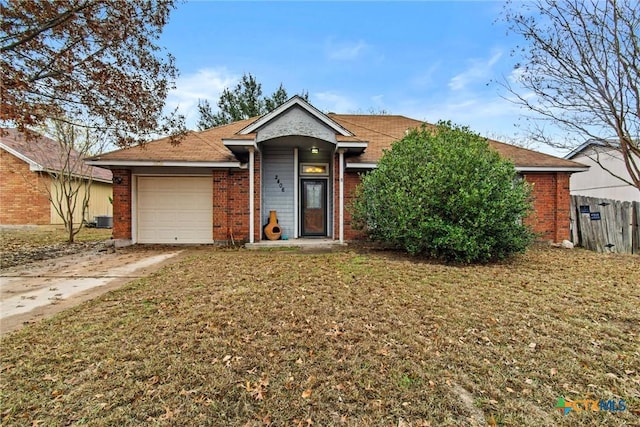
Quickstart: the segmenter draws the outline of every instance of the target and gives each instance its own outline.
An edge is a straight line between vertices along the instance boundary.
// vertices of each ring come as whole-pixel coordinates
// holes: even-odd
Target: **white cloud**
[[[318,92],[313,94],[311,103],[318,108],[323,111],[339,113],[348,113],[357,110],[358,106],[355,101],[346,96],[333,91],[327,91],[325,92]]]
[[[177,79],[176,84],[176,89],[169,92],[167,99],[167,109],[172,111],[173,109],[178,108],[179,112],[185,116],[188,129],[195,129],[195,124],[198,118],[197,107],[199,99],[208,99],[214,109],[221,93],[224,89],[233,85],[238,81],[239,77],[231,73],[225,68],[217,68],[213,69],[200,69],[196,73],[182,76]]]
[[[495,136],[499,135],[510,136],[517,130],[513,118],[519,116],[520,110],[518,106],[496,95],[491,97],[486,94],[476,96],[452,97],[441,99],[439,103],[434,100],[421,100],[413,99],[405,101],[396,111],[394,107],[393,112],[432,123],[442,120],[450,120],[455,124],[468,126],[474,131],[486,136]]]
[[[337,42],[331,39],[326,42],[327,57],[331,60],[342,61],[346,61],[355,60],[367,51],[370,47],[368,44],[361,40],[354,42]]]
[[[469,68],[450,79],[448,86],[452,90],[456,91],[464,89],[471,83],[475,82],[482,79],[489,79],[492,75],[492,68],[502,56],[502,51],[496,50],[489,59],[471,59]]]

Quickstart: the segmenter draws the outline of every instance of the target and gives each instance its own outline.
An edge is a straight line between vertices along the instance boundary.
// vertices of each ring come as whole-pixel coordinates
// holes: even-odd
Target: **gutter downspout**
[[[339,240],[340,244],[344,244],[344,153],[345,149],[338,149],[339,157]]]
[[[299,161],[298,147],[294,147],[294,184],[293,188],[294,208],[294,218],[293,235],[293,239],[298,238],[298,230],[299,214],[300,210],[298,204],[299,203],[298,196],[298,159]]]
[[[254,148],[250,146],[249,151],[249,243],[254,243],[254,203],[254,187],[255,185],[254,180],[254,176],[255,164],[254,166],[255,157]]]

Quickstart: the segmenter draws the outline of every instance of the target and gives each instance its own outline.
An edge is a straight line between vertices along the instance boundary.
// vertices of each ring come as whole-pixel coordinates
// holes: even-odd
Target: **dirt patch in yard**
[[[92,250],[104,250],[110,243],[111,229],[93,229],[83,228],[77,236],[74,243],[67,243],[68,237],[62,226],[47,225],[49,226],[0,226],[0,269],[23,265],[38,261],[76,254]]]
[[[181,248],[136,246],[116,249],[103,243],[92,243],[82,252],[77,245],[72,249],[72,255],[61,256],[51,245],[31,248],[29,252],[37,252],[46,259],[41,261],[30,260],[18,266],[0,269],[0,279],[2,283],[0,290],[0,303],[2,307],[0,311],[0,335],[16,330],[25,325],[36,322],[115,289],[132,280],[143,277],[176,260],[172,258],[181,252]]]

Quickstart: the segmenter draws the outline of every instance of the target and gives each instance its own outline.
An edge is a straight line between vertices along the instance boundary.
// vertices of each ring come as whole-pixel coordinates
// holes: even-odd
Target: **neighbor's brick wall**
[[[524,174],[525,180],[533,186],[533,195],[534,199],[533,203],[534,211],[530,216],[525,219],[525,223],[532,226],[533,231],[539,234],[541,239],[556,242],[560,242],[570,237],[570,195],[569,182],[570,174],[561,172],[555,173],[528,173]]]
[[[113,177],[113,239],[124,239],[128,240],[132,239],[132,186],[131,171],[124,169],[112,169]],[[117,183],[118,179],[122,182]]]
[[[33,224],[40,225],[49,224],[51,219],[51,207],[47,190],[51,184],[50,176],[37,172],[30,171],[28,164],[4,150],[0,150],[0,224],[11,225]]]

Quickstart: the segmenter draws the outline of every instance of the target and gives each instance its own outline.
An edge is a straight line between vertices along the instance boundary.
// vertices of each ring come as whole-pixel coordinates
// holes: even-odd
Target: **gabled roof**
[[[618,141],[612,139],[602,140],[590,139],[576,147],[563,158],[567,159],[572,159],[590,149],[594,147],[600,147],[614,149],[619,148],[620,145]]]
[[[256,134],[261,127],[280,114],[296,105],[306,110],[336,132],[336,142],[356,145],[366,140],[366,147],[362,153],[347,157],[347,167],[358,168],[373,168],[381,157],[384,150],[391,148],[392,143],[403,138],[408,130],[424,125],[433,126],[421,121],[398,115],[347,115],[330,113],[325,115],[298,97],[293,97],[279,108],[263,116],[244,120],[199,132],[191,132],[177,145],[172,145],[167,138],[148,143],[141,147],[134,147],[120,150],[94,157],[90,160],[92,164],[113,166],[118,165],[140,166],[153,163],[159,166],[187,166],[227,167],[239,166],[238,160],[227,146],[231,143],[245,144],[256,139]],[[548,171],[562,171],[575,172],[587,170],[587,167],[579,163],[496,141],[489,140],[489,145],[504,157],[510,159],[519,171],[525,172]]]
[[[369,141],[369,145],[366,151],[356,159],[349,159],[353,163],[376,163],[382,155],[384,150],[389,149],[394,142],[403,138],[408,130],[418,128],[423,125],[434,126],[423,122],[402,116],[376,115],[347,115],[329,114],[333,119],[350,130],[358,137]],[[489,145],[501,155],[513,162],[518,170],[533,172],[544,169],[569,170],[586,170],[587,167],[579,163],[563,159],[546,154],[493,140],[489,140]]]
[[[335,131],[336,135],[347,136],[353,136],[352,133],[331,119],[330,117],[314,107],[299,96],[295,95],[287,101],[272,111],[262,116],[240,131],[238,135],[244,135],[253,133],[294,106],[298,106],[317,119]]]
[[[94,164],[116,165],[123,164],[144,165],[144,162],[152,162],[159,166],[164,165],[179,165],[183,163],[227,163],[231,166],[239,166],[239,162],[223,144],[223,139],[234,139],[238,137],[236,133],[257,119],[252,118],[202,131],[191,131],[177,144],[172,144],[169,138],[164,138],[137,146],[122,149],[92,157],[87,160]]]
[[[11,128],[4,128],[0,130],[0,147],[29,165],[31,171],[40,172],[50,172],[55,173],[65,168],[65,155],[56,141],[43,135],[34,134],[29,138],[23,133]],[[79,165],[72,172],[78,176],[86,178],[90,176],[95,180],[112,183],[112,175],[111,171],[101,168],[90,166],[83,170],[80,165],[84,165],[80,155],[75,150],[71,150],[69,159],[71,165]]]

